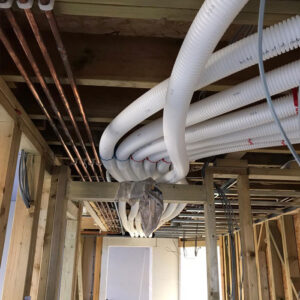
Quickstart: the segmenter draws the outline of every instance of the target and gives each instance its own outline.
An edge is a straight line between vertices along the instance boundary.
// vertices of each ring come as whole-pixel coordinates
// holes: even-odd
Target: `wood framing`
[[[15,172],[20,144],[21,136],[21,131],[18,123],[14,122],[14,121],[7,113],[4,108],[0,104],[0,121],[1,123],[0,140],[1,145],[0,150],[0,158],[1,162],[0,167],[0,261],[1,261],[5,239],[7,225],[11,201],[11,196],[13,187]],[[1,100],[1,94],[0,97]]]
[[[12,119],[16,122],[23,132],[38,151],[39,153],[43,154],[45,158],[45,163],[46,169],[50,174],[53,165],[61,165],[60,161],[55,157],[53,152],[48,145],[40,133],[16,98],[6,83],[0,75],[0,103]]]
[[[93,300],[99,300],[100,291],[100,287],[101,269],[102,249],[103,237],[97,237],[96,240],[95,258],[94,269],[94,273],[93,292]]]
[[[208,169],[206,172],[204,180],[206,190],[206,194],[207,198],[204,204],[205,224],[205,230],[206,252],[207,272],[207,276],[208,298],[210,300],[215,300],[219,299],[219,282],[217,274],[218,274],[218,265],[217,242],[216,223],[215,214],[214,195],[213,176]]]
[[[118,1],[119,0],[111,1],[107,0],[85,2],[81,1],[66,1],[58,0],[54,8],[56,13],[61,14],[96,16],[127,18],[156,19],[162,19],[191,22],[200,8],[204,1],[191,0],[187,1],[173,1],[167,0],[161,1],[147,0],[142,3],[139,1],[134,0]],[[299,11],[300,7],[298,1],[285,1],[285,5],[280,1],[274,1],[267,3],[265,19],[265,24],[273,24],[286,18],[292,15],[294,15],[295,11]],[[249,24],[257,25],[257,13],[258,1],[250,1],[235,20],[234,23]]]
[[[59,290],[60,277],[62,266],[62,255],[64,243],[66,224],[67,201],[66,194],[67,183],[69,174],[67,166],[63,166],[54,168],[51,183],[49,204],[48,208],[47,219],[43,249],[43,254],[38,292],[38,299],[54,299],[58,296]]]
[[[242,256],[244,261],[243,266],[244,279],[243,284],[243,290],[245,299],[258,299],[258,286],[256,265],[255,256],[254,236],[253,229],[253,222],[252,217],[249,190],[249,182],[248,175],[239,175],[237,180],[239,203],[240,229],[240,236],[241,242]]]
[[[74,296],[74,291],[76,282],[76,278],[77,272],[76,274],[77,266],[76,268],[78,252],[77,251],[78,243],[78,239],[80,236],[80,223],[82,211],[81,208],[77,207],[76,218],[67,218],[66,230],[64,246],[63,257],[63,263],[61,273],[60,291],[59,295],[59,299],[64,300],[72,300]],[[68,204],[68,208],[72,205]],[[74,210],[74,207],[71,208]]]
[[[102,183],[94,182],[76,182],[72,181],[69,185],[67,197],[73,201],[84,201],[111,202],[115,201],[115,199],[119,185],[119,183],[101,182]],[[162,192],[164,196],[164,201],[168,203],[177,203],[181,202],[185,203],[200,204],[205,202],[206,196],[205,190],[203,187],[194,185],[186,185],[164,184],[160,184],[158,185]]]
[[[23,134],[20,148],[30,152],[29,153],[27,164],[29,175],[31,179],[31,183],[30,191],[33,202],[29,210],[27,209],[20,194],[17,194],[12,230],[10,240],[9,253],[7,261],[7,266],[4,283],[3,294],[4,299],[23,298],[29,296],[33,267],[36,242],[40,208],[41,204],[41,199],[45,168],[44,161],[37,152],[24,135]]]

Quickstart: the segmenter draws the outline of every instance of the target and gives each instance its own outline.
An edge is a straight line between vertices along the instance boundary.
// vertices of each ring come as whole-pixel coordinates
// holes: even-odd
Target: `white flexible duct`
[[[257,34],[254,34],[220,50],[212,54],[206,65],[204,73],[196,89],[198,89],[222,78],[253,65],[258,62],[257,51]],[[265,60],[296,48],[300,47],[300,16],[295,17],[264,30],[264,58]],[[118,148],[115,155],[121,160],[125,160],[139,148],[148,143],[155,140],[163,135],[162,126],[162,121],[159,119],[137,130],[123,141]],[[155,103],[157,99],[155,97],[166,95],[157,91],[158,88],[166,88],[166,84],[161,84],[146,93],[138,99],[138,104],[142,101],[148,104],[145,107],[152,103]],[[187,126],[200,121],[193,121],[195,116],[197,119],[198,110],[193,113],[191,109],[187,121]],[[203,114],[206,110],[205,107],[202,110]],[[200,106],[204,105],[202,100]]]
[[[224,145],[227,143],[238,144],[242,141],[247,141],[251,146],[253,143],[253,138],[264,137],[267,141],[271,135],[280,134],[278,127],[274,122],[270,122],[270,123],[247,129],[223,135],[213,138],[208,139],[198,142],[192,143],[187,145],[187,151],[190,153],[196,150],[200,151],[201,149],[218,147],[220,145]],[[295,115],[281,120],[282,125],[287,132],[293,132],[297,131],[298,127],[297,123],[299,118]],[[152,156],[153,158],[158,160],[163,159],[168,159],[167,152],[161,152]]]
[[[101,148],[101,142],[100,145],[100,150],[105,149],[99,153],[103,155],[102,156],[104,164],[107,168],[112,170],[112,174],[116,179],[120,181],[124,180],[115,164],[115,162],[112,158],[115,145],[119,138],[124,135],[127,131],[132,128],[138,123],[152,114],[161,108],[162,106],[148,97],[148,103],[144,97],[142,97],[149,105],[146,107],[140,97],[139,103],[134,103],[135,108],[131,106],[129,110],[138,112],[134,118],[126,117],[127,110],[122,112],[112,123],[103,135],[103,147]],[[208,70],[202,80],[204,80],[199,87],[226,76],[246,67],[252,65],[257,62],[256,53],[256,48],[250,47],[250,39],[245,39],[231,46],[226,48],[229,51],[220,51],[216,52],[217,55],[212,56],[207,65],[206,70]],[[284,34],[279,37],[278,33],[273,33],[278,32],[277,26],[270,31],[264,33],[264,43],[268,38],[271,43],[269,44],[264,45],[265,54],[264,59],[274,56],[299,46],[299,25],[297,27],[297,22],[299,23],[299,17],[298,17],[280,25],[284,27]],[[154,99],[157,97],[163,99],[162,95],[167,86],[166,81],[155,87],[155,91],[152,90],[151,93]],[[227,73],[217,74],[221,76],[221,77],[216,76],[215,69],[217,65],[218,67],[222,66]],[[228,59],[230,55],[237,59],[233,61]],[[144,118],[145,114],[138,114],[142,111],[149,115]],[[132,124],[130,128],[126,130],[127,125]],[[148,107],[153,105],[153,110]],[[246,55],[245,55],[247,51],[251,51]],[[275,37],[270,38],[273,34]],[[231,67],[236,68],[234,71]],[[239,66],[234,66],[235,63]],[[255,41],[254,37],[251,38]],[[153,171],[152,167],[149,168]],[[275,46],[273,43],[275,40]],[[135,122],[132,120],[138,120]],[[137,115],[139,119],[136,118]]]
[[[186,126],[190,126],[241,107],[258,101],[264,98],[264,91],[259,77],[256,77],[247,81],[237,85],[229,89],[206,98],[191,105],[187,118]],[[270,71],[266,75],[269,86],[270,92],[273,95],[283,92],[299,85],[300,73],[300,60],[299,60]],[[157,139],[163,135],[162,126],[162,120],[160,118],[138,130],[137,134],[129,136],[120,146],[118,149],[118,154],[120,148],[125,150],[128,144],[130,146],[130,150],[132,150],[135,144],[135,150],[141,147],[141,143],[142,137],[147,135],[151,131],[151,138]],[[141,160],[150,155],[137,156],[135,152],[132,156],[135,160]],[[145,128],[146,135],[141,131]],[[127,150],[125,155],[131,155]],[[138,135],[138,140],[136,137]]]
[[[206,0],[197,15],[185,38],[173,68],[168,87],[163,117],[163,125],[164,139],[167,150],[174,169],[165,176],[168,182],[175,183],[186,176],[189,170],[189,162],[186,150],[185,139],[185,127],[188,110],[192,96],[203,73],[206,62],[228,27],[239,12],[249,0]]]
[[[235,145],[231,145],[226,148],[216,148],[210,152],[204,151],[206,152],[197,152],[196,154],[192,154],[190,157],[190,161],[192,161],[207,157],[223,154],[228,153],[251,150],[252,149],[258,149],[262,148],[271,147],[282,146],[284,143],[280,134],[278,134],[276,139],[268,140],[264,142],[256,143],[256,141],[253,142],[253,145],[245,142],[244,144]],[[293,144],[295,144],[300,143],[300,141],[299,132],[291,132],[293,133],[288,133],[288,136]]]
[[[272,115],[266,103],[265,103],[220,116],[187,128],[185,134],[185,139],[186,143],[195,143],[207,139],[253,127],[271,122],[273,120]],[[274,101],[274,105],[279,118],[285,118],[296,114],[296,109],[293,96],[292,95],[288,95]],[[152,161],[154,158],[152,155],[166,150],[165,144],[163,139],[160,139],[148,146],[141,149],[134,154],[134,157],[140,158],[149,157]]]

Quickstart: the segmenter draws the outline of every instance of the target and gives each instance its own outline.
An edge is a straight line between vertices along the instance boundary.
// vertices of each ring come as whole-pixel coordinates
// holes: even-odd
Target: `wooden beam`
[[[20,143],[21,137],[21,131],[18,123],[14,122],[1,105],[0,106],[0,122],[1,126],[0,135],[0,180],[0,265],[2,256],[5,239],[7,225],[11,201],[11,197],[13,186]],[[1,94],[0,97],[1,100]]]
[[[241,242],[242,256],[244,260],[243,266],[244,270],[243,269],[244,278],[243,287],[244,295],[245,299],[258,299],[258,285],[256,265],[255,259],[255,255],[254,236],[252,219],[250,199],[249,190],[249,180],[247,175],[239,175],[237,183],[238,189],[240,225],[240,236]]]
[[[132,0],[120,1],[116,0],[112,1],[107,0],[95,1],[89,1],[89,4],[83,1],[57,0],[54,9],[57,14],[95,16],[125,18],[152,19],[163,19],[181,21],[192,21],[204,1],[191,0],[187,1],[173,1],[167,0],[161,1],[149,0],[141,2],[136,0]],[[298,1],[285,1],[284,4],[280,1],[273,0],[267,3],[265,15],[265,24],[273,24],[295,14],[300,8]],[[257,13],[258,1],[250,1],[234,21],[235,23],[257,25]]]
[[[88,201],[83,201],[83,204],[87,211],[91,216],[95,223],[99,228],[102,231],[108,231],[107,227],[105,225],[95,211],[92,206]]]
[[[206,194],[205,192],[207,198],[204,204],[205,224],[205,234],[206,250],[207,272],[207,282],[208,296],[208,300],[215,300],[219,299],[219,280],[217,275],[218,273],[218,262],[217,245],[216,222],[215,216],[214,193],[213,178],[212,174],[208,168],[204,179]]]
[[[82,201],[105,202],[111,202],[115,201],[115,199],[119,185],[119,183],[97,182],[76,182],[72,181],[69,185],[68,193],[67,198],[73,201]],[[203,186],[189,185],[163,184],[159,184],[158,186],[161,190],[163,194],[164,200],[167,203],[181,203],[200,204],[205,202],[206,196],[205,190]]]
[[[102,249],[103,237],[97,237],[96,240],[95,260],[94,267],[94,274],[93,293],[93,300],[99,300],[100,290],[101,269]]]

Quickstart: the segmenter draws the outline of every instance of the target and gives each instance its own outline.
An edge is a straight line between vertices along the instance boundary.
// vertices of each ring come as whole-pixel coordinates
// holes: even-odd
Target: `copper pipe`
[[[30,79],[23,66],[11,45],[9,41],[6,37],[0,25],[0,38],[1,40],[18,69],[21,74],[24,78],[26,82],[34,97],[38,103],[40,107],[46,116],[52,128],[58,137],[60,141],[71,161],[74,165],[78,173],[83,181],[85,181],[85,180],[71,153],[68,148],[58,130],[54,122],[43,103]]]
[[[45,14],[47,18],[52,32],[57,45],[57,48],[59,52],[65,68],[68,78],[70,84],[76,101],[80,111],[86,130],[89,141],[92,147],[95,159],[100,171],[103,182],[105,179],[101,166],[101,162],[98,155],[92,135],[91,131],[82,103],[77,87],[67,53],[62,40],[60,34],[55,16],[52,11],[46,11]],[[44,0],[47,1],[49,0]]]
[[[88,171],[75,144],[65,123],[60,112],[57,107],[53,98],[51,94],[37,65],[32,53],[24,36],[11,10],[7,9],[5,12],[8,19],[21,45],[34,71],[48,99],[52,109],[56,114],[65,134],[68,138],[74,151],[86,174],[90,178],[89,172]]]
[[[52,61],[50,57],[34,17],[30,9],[24,10],[29,23],[37,41],[44,58],[49,69],[60,96],[64,105],[69,116],[84,153],[88,161],[88,163],[91,167],[97,181],[99,181],[98,175],[96,171],[89,155],[75,119],[65,95],[63,89],[56,72]],[[18,26],[16,21],[11,12],[12,11],[8,11],[8,17],[11,23],[13,28],[18,27],[16,34],[18,38],[23,40],[23,44],[26,42],[22,33]],[[65,131],[68,130],[60,114],[59,118],[61,123]],[[72,144],[73,149],[76,146],[68,131],[67,133],[66,133]],[[83,163],[82,159],[77,149],[74,149],[75,153],[79,155],[79,159],[82,165]],[[32,57],[28,60],[32,63],[34,59]],[[29,52],[27,48],[27,51],[23,48],[25,52]],[[38,78],[43,76],[40,75]],[[36,69],[37,66],[35,62]],[[88,174],[89,178],[91,176]]]

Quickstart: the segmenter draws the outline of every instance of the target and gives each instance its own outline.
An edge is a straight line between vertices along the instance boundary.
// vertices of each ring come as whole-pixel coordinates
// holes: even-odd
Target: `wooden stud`
[[[51,182],[50,195],[44,241],[42,262],[41,266],[39,286],[38,291],[38,299],[54,299],[58,296],[59,290],[60,276],[62,265],[62,259],[63,243],[65,234],[66,218],[67,205],[66,190],[68,178],[68,168],[64,166],[54,168]]]
[[[300,277],[300,273],[298,261],[298,257],[296,239],[293,218],[293,216],[281,216],[280,220],[282,239],[283,248],[284,264],[287,286],[287,290],[288,300],[293,300],[294,296],[299,298],[300,286],[295,286],[294,282],[298,284]]]
[[[60,287],[60,292],[59,299],[64,300],[73,300],[74,279],[74,275],[76,263],[76,252],[77,240],[78,220],[71,219],[67,219],[65,239],[64,246],[62,271]],[[77,214],[78,217],[78,211]]]
[[[43,248],[47,216],[48,207],[49,203],[49,198],[51,182],[51,175],[47,172],[45,172],[41,202],[39,218],[38,227],[36,246],[34,253],[35,253],[34,260],[32,275],[30,287],[30,292],[31,300],[37,300],[38,287],[42,260]]]
[[[33,203],[29,209],[27,209],[23,201],[21,194],[18,192],[16,200],[14,216],[8,257],[4,283],[3,294],[4,299],[13,299],[11,298],[21,299],[30,294],[30,286],[32,273],[37,235],[37,227],[39,216],[42,191],[42,184],[44,179],[45,167],[44,161],[41,157],[37,155],[36,150],[33,146],[23,134],[21,142],[20,148],[24,149],[29,152],[27,163],[30,189],[30,193]]]
[[[249,190],[249,180],[247,175],[239,175],[237,183],[238,190],[239,204],[240,228],[241,248],[242,250],[243,268],[244,279],[243,283],[244,299],[258,299],[258,284],[255,257],[254,234],[253,229],[251,209]]]
[[[78,257],[78,261],[77,270],[78,276],[77,280],[78,286],[78,300],[83,300],[83,286],[82,269],[82,260],[83,242],[81,236],[79,240]]]
[[[102,248],[103,238],[101,237],[97,237],[96,240],[96,250],[95,255],[94,274],[93,295],[93,300],[97,300],[99,299],[100,291],[100,287],[101,269],[101,264],[102,252]]]
[[[59,292],[61,273],[63,258],[63,250],[66,226],[66,221],[67,203],[66,192],[67,184],[69,176],[69,168],[66,166],[59,167],[59,169],[57,190],[55,194],[55,202],[54,224],[52,232],[51,249],[49,264],[48,275],[45,300],[49,300],[56,299]]]
[[[270,287],[270,296],[271,300],[284,299],[283,278],[281,262],[275,247],[274,240],[272,239],[272,235],[271,231],[273,228],[273,235],[277,225],[277,221],[268,221],[265,223],[266,233],[267,246],[268,260],[268,275]]]
[[[266,236],[265,229],[265,225],[263,222],[262,224],[256,225],[254,227],[255,244],[256,260],[257,269],[258,275],[259,300],[269,299],[269,291],[268,278],[267,271],[266,250],[266,241],[265,243]]]
[[[218,267],[217,240],[216,231],[215,209],[214,200],[214,195],[213,176],[209,169],[206,170],[206,175],[204,179],[206,194],[207,198],[204,205],[205,223],[205,233],[206,249],[207,271],[208,300],[215,300],[219,299],[219,290]]]
[[[0,134],[0,145],[1,143],[0,152],[0,219],[0,265],[1,262],[4,244],[9,213],[13,186],[20,143],[21,137],[21,131],[18,124],[13,121],[8,115],[2,106],[0,106],[0,123],[1,127]]]

